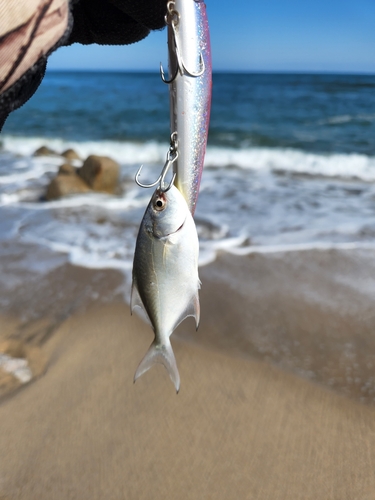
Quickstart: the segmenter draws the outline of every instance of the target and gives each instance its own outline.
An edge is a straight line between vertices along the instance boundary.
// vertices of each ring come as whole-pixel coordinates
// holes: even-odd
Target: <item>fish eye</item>
[[[157,197],[154,203],[154,208],[155,210],[160,211],[164,210],[165,206],[166,206],[166,202],[161,196]]]

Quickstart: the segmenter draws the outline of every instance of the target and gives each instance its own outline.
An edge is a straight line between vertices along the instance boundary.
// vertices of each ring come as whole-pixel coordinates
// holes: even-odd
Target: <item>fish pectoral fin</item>
[[[150,369],[155,363],[162,363],[167,370],[178,394],[180,387],[180,378],[175,358],[172,347],[168,338],[163,344],[154,340],[152,343],[144,358],[143,358],[136,371],[134,377],[134,382],[142,375]]]
[[[135,280],[133,279],[131,291],[131,298],[130,303],[131,315],[136,310],[137,314],[147,323],[153,328],[152,324],[146,310],[144,306],[141,298],[139,294],[137,286]]]

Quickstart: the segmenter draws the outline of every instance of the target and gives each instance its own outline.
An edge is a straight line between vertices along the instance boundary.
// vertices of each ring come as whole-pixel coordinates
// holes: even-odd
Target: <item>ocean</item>
[[[375,248],[375,76],[312,74],[230,74],[218,73],[213,75],[213,97],[210,130],[205,165],[195,218],[200,238],[200,265],[212,262],[220,252],[240,254],[302,250],[314,248]],[[0,258],[23,245],[34,250],[25,252],[12,263],[12,270],[26,269],[41,273],[59,265],[62,259],[84,267],[117,269],[123,272],[129,284],[136,234],[152,191],[138,187],[133,180],[136,172],[143,163],[142,182],[153,181],[159,174],[165,159],[170,134],[168,89],[157,73],[59,72],[47,71],[44,81],[34,96],[20,109],[11,114],[0,136]],[[122,195],[88,194],[51,202],[42,201],[46,187],[64,159],[58,157],[33,157],[34,150],[44,144],[59,153],[72,146],[84,160],[89,154],[107,155],[121,163]],[[45,257],[36,262],[36,249],[40,249]],[[8,275],[6,286],[11,287]]]

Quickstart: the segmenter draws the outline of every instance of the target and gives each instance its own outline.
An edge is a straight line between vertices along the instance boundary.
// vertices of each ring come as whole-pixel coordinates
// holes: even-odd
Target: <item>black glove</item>
[[[146,37],[150,31],[163,28],[165,24],[164,17],[166,13],[166,0],[79,0],[73,4],[72,11],[74,22],[72,31],[65,45],[77,42],[82,44],[123,45],[137,42]]]
[[[82,44],[123,45],[134,43],[146,37],[151,30],[161,29],[165,26],[164,16],[166,12],[166,0],[69,0],[44,0],[41,4],[40,0],[29,0],[26,11],[20,15],[18,0],[8,0],[0,7],[0,16],[4,19],[9,19],[9,31],[0,34],[0,131],[10,112],[23,105],[34,93],[42,81],[45,71],[47,59],[50,53],[60,46],[78,42]],[[14,19],[21,19],[20,24],[15,23]]]

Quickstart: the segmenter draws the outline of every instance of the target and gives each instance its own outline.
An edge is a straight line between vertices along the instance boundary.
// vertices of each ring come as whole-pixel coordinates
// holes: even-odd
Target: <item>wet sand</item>
[[[193,333],[193,320],[189,319],[180,326],[172,341],[181,377],[181,391],[177,396],[164,368],[158,365],[132,385],[134,372],[153,337],[149,327],[130,314],[128,306],[114,300],[106,304],[93,303],[72,312],[46,337],[34,337],[46,359],[46,371],[38,379],[3,398],[0,403],[0,498],[10,500],[91,499],[291,499],[372,499],[375,491],[375,410],[371,404],[371,394],[360,390],[358,379],[372,373],[368,356],[373,356],[371,332],[371,282],[362,293],[350,277],[371,275],[372,255],[364,253],[308,252],[303,254],[247,257],[222,256],[213,265],[200,269],[203,286],[201,295],[202,321],[198,334]],[[357,364],[369,363],[352,384],[346,380],[348,366],[354,366],[353,354]],[[335,371],[326,376],[326,366]],[[340,348],[350,341],[352,347]],[[12,325],[8,317],[3,324]],[[8,338],[13,336],[9,325]]]
[[[371,251],[324,251],[315,250],[311,251],[237,257],[223,254],[214,265],[202,268],[200,274],[203,284],[201,297],[203,304],[201,326],[197,333],[185,322],[182,326],[182,335],[210,348],[216,346],[225,352],[244,357],[270,361],[280,367],[362,402],[374,405],[375,401],[375,253]]]

